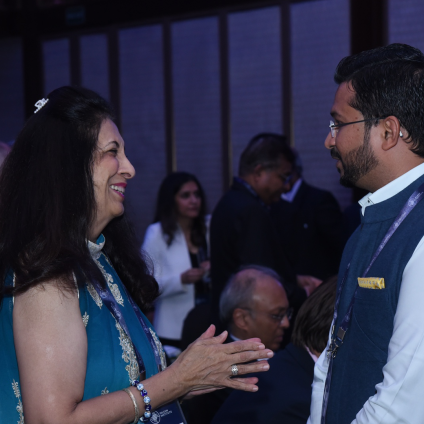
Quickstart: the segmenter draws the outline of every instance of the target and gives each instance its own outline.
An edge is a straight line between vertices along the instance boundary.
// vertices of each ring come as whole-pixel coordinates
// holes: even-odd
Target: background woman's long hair
[[[92,175],[98,136],[102,122],[113,117],[113,112],[109,104],[96,93],[82,88],[62,87],[50,93],[46,105],[29,119],[18,136],[12,150],[3,165],[0,177],[0,299],[6,294],[23,292],[36,285],[53,280],[59,281],[63,288],[74,288],[73,273],[76,277],[81,288],[86,282],[96,280],[105,285],[104,278],[91,257],[87,245],[89,229],[95,216],[96,206]],[[145,262],[141,256],[130,224],[124,215],[111,221],[103,232],[106,238],[104,250],[111,260],[118,274],[136,302],[144,309],[158,296],[158,285],[149,272]],[[5,287],[4,280],[8,270],[14,270],[16,277],[16,287],[12,289]]]
[[[197,178],[192,174],[185,172],[174,172],[165,177],[160,186],[156,206],[154,222],[161,222],[162,231],[165,235],[168,246],[172,244],[177,228],[177,212],[175,196],[184,184],[192,181],[198,186],[201,203],[200,209],[198,217],[194,218],[191,234],[191,241],[194,245],[199,247],[203,245],[206,232],[205,219],[206,201],[204,191]]]

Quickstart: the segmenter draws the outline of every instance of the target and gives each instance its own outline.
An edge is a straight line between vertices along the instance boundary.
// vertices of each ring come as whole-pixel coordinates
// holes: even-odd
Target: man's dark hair
[[[411,151],[424,158],[424,55],[420,50],[405,44],[392,44],[388,46],[362,52],[358,54],[346,57],[338,64],[334,77],[335,82],[340,85],[345,82],[350,83],[356,93],[351,100],[350,106],[361,112],[365,119],[386,117],[392,115],[397,117],[402,125],[408,132],[408,138],[403,138],[411,143]],[[378,124],[378,120],[365,122],[365,130],[369,131],[372,126]]]
[[[336,296],[337,276],[334,276],[323,282],[305,302],[300,309],[297,315],[292,336],[292,343],[297,346],[303,348],[306,346],[311,352],[313,350],[320,353],[325,349],[332,320]]]
[[[290,163],[295,164],[295,157],[293,151],[287,143],[287,140],[285,136],[272,133],[260,133],[251,139],[247,146],[242,153],[240,158],[238,175],[242,177],[253,173],[257,165],[261,165],[265,169],[270,169],[279,167],[281,155]]]
[[[75,289],[74,276],[81,288],[88,281],[97,281],[105,287],[106,283],[100,270],[91,257],[87,244],[89,230],[96,216],[96,203],[93,180],[93,168],[97,155],[98,136],[102,123],[107,119],[113,119],[113,109],[102,97],[90,90],[72,87],[62,87],[48,94],[48,101],[38,112],[31,116],[18,136],[11,152],[4,162],[0,178],[0,302],[3,295],[21,293],[39,284],[50,281],[60,282],[63,288]],[[140,253],[133,229],[124,215],[112,220],[103,230],[106,241],[104,250],[134,300],[143,308],[148,307],[158,295],[159,288]],[[5,287],[4,278],[9,271],[15,272],[16,284],[14,288]]]
[[[191,233],[191,241],[196,246],[201,247],[205,241],[206,233],[205,217],[206,209],[206,200],[203,188],[195,175],[185,172],[173,172],[166,176],[160,186],[157,199],[154,222],[160,222],[162,230],[165,235],[168,246],[172,244],[177,228],[177,214],[175,196],[185,183],[194,182],[198,188],[201,201],[200,211],[198,216],[194,218]]]

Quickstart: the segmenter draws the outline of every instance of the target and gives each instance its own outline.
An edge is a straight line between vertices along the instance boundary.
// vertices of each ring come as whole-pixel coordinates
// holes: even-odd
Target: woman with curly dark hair
[[[135,171],[125,154],[123,140],[113,120],[112,110],[106,101],[90,90],[62,87],[38,102],[36,112],[25,124],[1,170],[0,181],[0,422],[73,424],[78,423],[105,424],[147,421],[153,416],[165,423],[184,422],[176,399],[226,386],[254,392],[257,379],[229,377],[261,369],[260,362],[243,363],[269,355],[257,339],[224,346],[225,333],[213,338],[214,328],[210,328],[180,356],[174,364],[166,369],[162,347],[154,330],[141,311],[150,305],[158,295],[158,286],[139,251],[131,227],[124,214],[125,190]]]

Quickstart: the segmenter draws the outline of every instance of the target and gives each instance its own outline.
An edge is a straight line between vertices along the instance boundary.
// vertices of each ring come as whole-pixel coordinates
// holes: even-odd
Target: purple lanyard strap
[[[341,294],[349,272],[350,264],[349,263],[337,292],[337,295],[334,309],[332,330],[331,335],[331,340],[327,355],[328,355],[329,363],[323,398],[323,402],[321,414],[321,424],[325,424],[326,414],[327,410],[332,373],[333,362],[338,350],[343,343],[344,336],[348,330],[352,315],[358,286],[357,285],[349,305],[348,310],[335,336],[334,334]],[[363,274],[363,277],[365,277],[383,249],[404,220],[415,207],[422,199],[424,194],[424,184],[422,184],[409,198],[387,232],[374,254],[370,263]]]

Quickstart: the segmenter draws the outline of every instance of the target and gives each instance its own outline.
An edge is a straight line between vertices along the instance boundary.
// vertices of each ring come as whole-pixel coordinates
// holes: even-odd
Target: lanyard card
[[[163,406],[152,412],[152,415],[150,419],[150,423],[155,424],[161,423],[164,424],[188,424],[182,412],[180,405],[178,401],[174,401]]]

